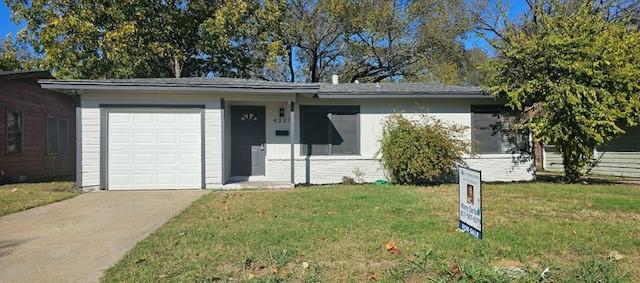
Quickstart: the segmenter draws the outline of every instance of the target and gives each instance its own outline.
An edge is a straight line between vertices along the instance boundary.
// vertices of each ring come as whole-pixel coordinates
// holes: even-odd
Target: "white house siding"
[[[295,178],[296,183],[327,184],[342,182],[342,176],[353,177],[356,181],[371,182],[378,180],[385,180],[386,177],[379,161],[374,159],[342,158],[312,159],[296,159],[295,166],[296,173]],[[495,182],[525,181],[534,179],[535,174],[532,161],[515,161],[510,155],[485,155],[472,158],[465,158],[466,165],[471,168],[482,171],[482,177],[484,181]],[[289,176],[289,159],[270,159],[267,173],[272,180],[288,180]],[[355,172],[357,170],[363,173],[362,180],[357,180]]]
[[[78,178],[81,187],[85,190],[92,190],[102,187],[101,180],[101,121],[101,104],[129,104],[162,105],[204,105],[204,131],[205,137],[204,152],[205,172],[203,177],[207,187],[219,187],[222,182],[222,139],[222,125],[221,96],[206,94],[178,94],[144,93],[99,92],[86,92],[81,95],[80,124],[82,137],[80,159],[81,174]]]
[[[82,157],[77,159],[81,162],[76,166],[80,167],[81,176],[79,176],[80,186],[86,190],[92,190],[99,189],[100,185],[100,142],[101,134],[100,125],[101,113],[99,108],[88,108],[82,107],[80,110],[79,128],[80,126],[81,135],[80,152],[77,154]]]
[[[594,157],[598,160],[595,167],[591,171],[592,174],[607,175],[623,177],[629,177],[640,178],[640,152],[601,152],[597,151]],[[548,146],[545,146],[545,151],[544,166],[545,170],[560,172],[564,170],[561,155]]]
[[[470,139],[471,114],[470,109],[471,105],[484,105],[491,101],[483,100],[472,101],[468,100],[419,99],[411,100],[394,99],[390,100],[360,100],[320,99],[297,97],[295,140],[299,141],[300,126],[299,121],[299,105],[360,105],[360,155],[346,156],[314,156],[308,157],[300,155],[300,144],[295,144],[295,183],[304,183],[321,184],[341,182],[343,176],[356,177],[355,170],[363,173],[363,181],[370,182],[386,178],[377,158],[385,120],[392,113],[402,113],[412,118],[419,119],[422,114],[426,113],[444,121],[469,127],[460,137],[464,139]],[[290,148],[288,136],[275,136],[275,129],[289,129],[289,123],[274,123],[272,119],[277,116],[280,107],[286,107],[286,103],[282,102],[266,103],[267,129],[266,180],[289,180],[290,164]],[[533,160],[519,160],[519,156],[514,156],[510,154],[491,154],[477,156],[465,159],[469,167],[483,171],[483,179],[489,181],[523,181],[535,179]]]
[[[483,181],[494,182],[527,181],[535,179],[535,167],[532,159],[518,155],[504,154],[486,154],[465,159],[466,165],[470,168],[481,171]]]
[[[370,182],[386,178],[377,157],[385,119],[392,113],[402,113],[414,118],[419,118],[421,114],[427,113],[444,121],[470,127],[471,123],[470,105],[482,105],[492,102],[488,100],[450,99],[389,99],[385,100],[361,99],[319,99],[300,96],[296,97],[295,128],[295,183],[306,183],[321,184],[341,182],[343,176],[355,177],[355,170],[363,173],[363,181]],[[78,179],[82,187],[86,189],[101,187],[100,167],[101,116],[99,104],[205,105],[204,114],[205,158],[204,177],[207,188],[218,188],[231,177],[225,165],[231,164],[230,148],[228,114],[229,107],[233,105],[265,105],[266,123],[266,175],[258,179],[289,182],[290,174],[290,136],[275,136],[275,130],[290,130],[289,111],[287,101],[293,97],[287,95],[265,94],[219,95],[208,93],[195,94],[133,93],[95,92],[86,92],[81,95],[80,124],[81,138],[80,167],[81,173]],[[301,156],[298,142],[300,136],[299,105],[360,105],[360,154],[350,156]],[[466,159],[469,166],[483,171],[483,179],[490,181],[517,181],[530,180],[534,178],[532,161],[518,162],[509,154],[491,154]],[[470,139],[470,129],[467,129],[460,138]],[[280,107],[285,110],[284,119],[280,119],[279,113]],[[221,97],[226,101],[224,114],[221,108]]]
[[[610,146],[596,150],[594,157],[597,165],[591,171],[593,174],[640,178],[640,127],[636,127],[628,131],[626,134],[612,142]],[[545,170],[554,171],[564,171],[563,163],[560,155],[553,146],[544,146],[544,166]]]

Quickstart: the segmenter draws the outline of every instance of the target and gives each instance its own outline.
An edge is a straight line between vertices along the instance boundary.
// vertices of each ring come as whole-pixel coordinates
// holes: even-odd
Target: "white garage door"
[[[201,150],[201,122],[199,109],[140,109],[136,110],[126,109],[110,109],[108,113],[107,185],[109,190],[144,189],[188,189],[201,188],[202,175]]]

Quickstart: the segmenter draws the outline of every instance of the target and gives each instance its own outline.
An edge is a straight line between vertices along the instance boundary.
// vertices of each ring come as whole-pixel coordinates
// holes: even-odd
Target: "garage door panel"
[[[127,174],[117,174],[115,173],[110,175],[110,185],[113,186],[126,186],[130,184],[129,176],[128,172]]]
[[[174,113],[159,113],[158,116],[158,121],[165,124],[166,125],[170,124],[175,125],[177,125],[178,121],[178,115]]]
[[[129,113],[110,113],[109,118],[109,122],[114,125],[124,124],[128,124],[131,116]]]
[[[178,162],[177,164],[178,157],[177,159],[177,154],[173,153],[161,153],[163,154],[158,154],[158,164],[161,166],[177,166]]]
[[[202,174],[201,123],[199,110],[193,109],[159,110],[155,111],[147,109],[143,110],[134,110],[109,112],[108,135],[108,189],[166,189],[197,188],[201,187]]]
[[[133,121],[134,123],[139,125],[146,124],[152,124],[153,122],[154,113],[146,113],[142,112],[144,113],[130,113],[130,115],[134,117]],[[154,114],[157,115],[159,114]]]
[[[162,133],[158,133],[158,143],[165,144],[173,144],[173,145],[177,144],[178,139],[177,137],[177,133],[173,132],[160,132]]]

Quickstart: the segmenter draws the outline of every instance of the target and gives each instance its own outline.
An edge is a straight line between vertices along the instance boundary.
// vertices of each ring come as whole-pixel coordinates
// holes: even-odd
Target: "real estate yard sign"
[[[470,234],[478,239],[482,239],[482,205],[481,172],[467,168],[459,167],[458,169],[459,181],[459,229]]]

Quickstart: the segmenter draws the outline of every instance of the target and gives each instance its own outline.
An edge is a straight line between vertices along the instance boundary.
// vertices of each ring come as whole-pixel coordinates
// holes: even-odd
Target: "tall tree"
[[[140,1],[126,0],[119,1],[111,0],[5,0],[13,12],[15,22],[26,21],[25,34],[37,53],[42,54],[44,66],[52,70],[60,77],[100,78],[111,77],[163,77],[202,76],[210,73],[226,75],[249,76],[243,71],[233,71],[259,68],[266,60],[246,60],[255,54],[263,53],[265,57],[275,57],[275,50],[279,50],[276,35],[278,18],[284,8],[280,1],[240,0],[236,1],[226,0],[144,0]]]
[[[31,70],[38,69],[39,65],[38,59],[33,57],[28,47],[14,40],[13,37],[9,35],[4,40],[0,46],[0,70],[4,71],[8,71]]]
[[[388,0],[333,0],[327,1],[291,0],[291,12],[287,37],[297,57],[292,60],[300,62],[308,81],[315,82],[326,79],[332,73],[340,74],[345,81],[371,81],[375,82],[391,79],[395,80],[411,77],[415,80],[429,80],[440,81],[435,71],[426,76],[420,74],[438,64],[450,63],[454,64],[463,58],[464,49],[460,41],[472,28],[472,18],[466,2],[461,0],[422,0],[410,1]]]
[[[584,2],[576,7],[557,2],[551,6],[542,6],[533,12],[535,16],[530,18],[530,22],[520,26],[513,25],[500,34],[502,39],[495,43],[499,53],[489,84],[491,91],[496,95],[505,99],[509,106],[524,113],[521,121],[524,126],[532,130],[535,137],[546,143],[555,145],[561,153],[565,167],[565,174],[568,180],[575,181],[590,167],[594,148],[611,140],[618,135],[624,133],[624,129],[640,123],[640,50],[640,33],[633,27],[617,21],[608,21],[602,10],[595,9],[592,3]]]
[[[217,76],[269,79],[269,76],[265,74],[265,69],[276,65],[278,58],[284,56],[285,52],[283,41],[283,28],[280,23],[284,21],[286,6],[286,2],[278,0],[244,0],[240,1],[226,1],[217,8],[212,17],[206,19],[200,27],[202,36],[199,46],[201,51],[205,56],[205,66],[207,70]]]
[[[342,72],[349,82],[360,81],[369,81],[378,82],[388,78],[402,75],[406,68],[423,59],[425,54],[421,52],[421,45],[416,27],[419,23],[407,13],[411,4],[392,0],[379,1],[371,0],[363,0],[354,5],[355,10],[364,12],[358,13],[347,20],[349,34],[346,40],[348,47],[346,51],[346,62]]]
[[[341,64],[346,46],[345,41],[347,34],[345,27],[345,19],[354,12],[347,1],[335,0],[318,1],[314,0],[290,0],[287,28],[285,33],[289,50],[288,60],[289,68],[293,67],[293,61],[298,61],[303,69],[302,72],[309,82],[317,82],[329,76],[331,71]],[[297,55],[297,60],[292,55]]]

